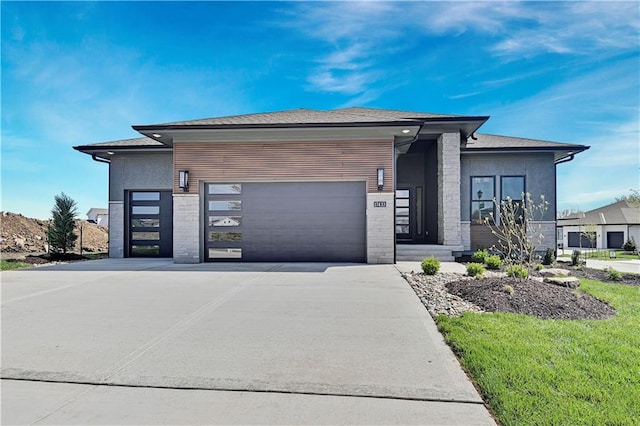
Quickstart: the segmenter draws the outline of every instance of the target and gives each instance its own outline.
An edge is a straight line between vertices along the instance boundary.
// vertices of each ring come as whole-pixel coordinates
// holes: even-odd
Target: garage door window
[[[221,200],[217,201],[209,201],[209,211],[238,211],[242,210],[242,202],[239,200]]]
[[[209,226],[213,226],[220,227],[218,226],[227,227],[239,227],[242,223],[242,216],[209,216]]]
[[[213,195],[226,194],[242,194],[242,184],[208,184],[208,193]]]

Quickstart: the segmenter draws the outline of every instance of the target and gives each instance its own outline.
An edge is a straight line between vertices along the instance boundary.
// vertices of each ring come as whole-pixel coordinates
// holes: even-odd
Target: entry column
[[[460,133],[442,133],[437,140],[438,168],[438,243],[442,245],[461,245],[461,233],[460,222],[461,218],[460,209]]]

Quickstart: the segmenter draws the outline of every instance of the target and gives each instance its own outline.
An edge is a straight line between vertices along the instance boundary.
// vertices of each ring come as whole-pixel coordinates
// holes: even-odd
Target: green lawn
[[[608,320],[589,321],[543,320],[524,315],[508,314],[477,314],[467,313],[458,318],[438,317],[437,322],[448,343],[460,358],[462,364],[479,387],[491,409],[503,425],[633,425],[638,425],[640,417],[640,287],[636,287],[585,280],[581,280],[581,289],[612,304],[619,314]]]
[[[29,267],[32,267],[33,265],[28,263],[8,261],[3,259],[0,259],[0,270],[4,271],[6,270],[10,270]]]
[[[624,251],[620,250],[599,250],[597,251],[583,251],[581,255],[581,259],[588,259],[609,260],[613,261],[620,260],[629,260],[640,259],[639,255]],[[565,254],[558,256],[564,258],[570,258],[572,253],[565,253]],[[616,258],[610,258],[610,252],[616,252]]]

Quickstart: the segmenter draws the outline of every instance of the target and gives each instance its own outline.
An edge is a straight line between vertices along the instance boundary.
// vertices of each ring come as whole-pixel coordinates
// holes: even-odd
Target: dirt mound
[[[579,290],[574,290],[532,280],[522,280],[511,278],[485,278],[477,280],[454,281],[446,284],[448,291],[469,301],[489,312],[506,312],[527,314],[541,318],[566,319],[605,319],[615,315],[615,310],[609,305]]]
[[[0,251],[4,253],[35,253],[39,254],[48,252],[46,233],[47,227],[47,221],[25,217],[19,214],[8,212],[1,212],[0,217]],[[82,220],[76,220],[76,234],[80,236],[80,227],[82,227],[82,248],[83,252],[90,252],[99,253],[108,251],[108,229],[104,227]],[[80,248],[80,239],[78,238],[74,252],[79,252]]]

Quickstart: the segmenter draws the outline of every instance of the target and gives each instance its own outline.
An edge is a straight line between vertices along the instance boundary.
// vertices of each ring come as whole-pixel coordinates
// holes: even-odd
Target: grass
[[[628,252],[621,250],[595,250],[593,251],[583,251],[580,256],[583,259],[588,259],[609,260],[613,261],[620,260],[634,260],[640,259],[639,255]],[[565,258],[570,258],[572,253],[566,253],[558,257]],[[615,252],[616,256],[615,258],[610,258],[610,252]]]
[[[34,266],[33,265],[28,263],[22,262],[10,261],[2,259],[0,259],[0,270],[4,271],[30,267]]]
[[[480,389],[491,410],[503,425],[556,425],[561,424],[582,425],[637,425],[640,418],[640,287],[635,287],[581,279],[581,289],[611,304],[618,312],[615,317],[605,320],[585,320],[575,321],[538,319],[530,316],[504,313],[486,314],[467,313],[458,318],[438,317],[437,323],[446,340]]]

